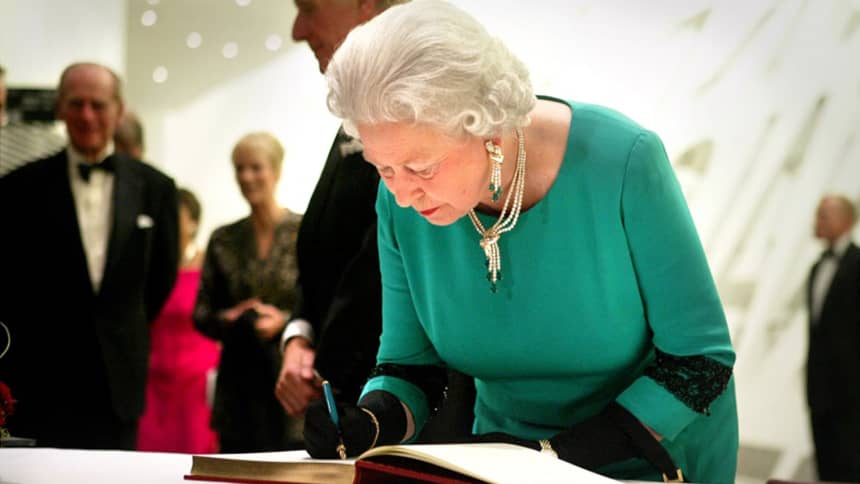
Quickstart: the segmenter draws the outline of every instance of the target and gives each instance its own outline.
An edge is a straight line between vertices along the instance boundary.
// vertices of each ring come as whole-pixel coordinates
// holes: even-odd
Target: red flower
[[[7,385],[0,381],[0,427],[4,427],[6,423],[6,418],[14,413],[14,407],[15,401],[12,396],[11,391]]]

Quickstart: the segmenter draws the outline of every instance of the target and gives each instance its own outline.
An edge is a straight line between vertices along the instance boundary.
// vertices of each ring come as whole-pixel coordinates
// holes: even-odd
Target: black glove
[[[613,402],[599,414],[589,418],[567,430],[561,432],[549,439],[550,444],[561,459],[587,469],[594,470],[609,464],[640,456],[638,450],[624,431],[612,417],[618,409],[628,412]],[[638,420],[634,423],[641,427],[643,431],[648,432]]]
[[[378,390],[370,392],[361,399],[358,406],[341,403],[336,403],[341,429],[341,435],[333,423],[323,400],[316,400],[310,404],[305,415],[304,436],[306,451],[314,458],[338,458],[337,447],[342,437],[347,456],[352,457],[359,455],[374,446],[398,443],[403,439],[406,427],[406,414],[399,400],[390,393]]]
[[[314,458],[323,458],[332,459],[339,458],[336,449],[340,442],[338,431],[331,419],[324,400],[315,400],[309,404],[305,415],[304,430],[304,439],[307,452]],[[376,436],[376,427],[370,415],[356,406],[338,403],[337,408],[340,422],[343,441],[348,457],[355,457],[370,448]]]
[[[604,412],[584,421],[567,430],[561,432],[549,439],[550,444],[560,459],[590,470],[594,470],[607,464],[627,459],[638,455],[627,437],[621,429],[607,418]],[[483,442],[491,443],[496,442],[513,444],[537,450],[541,449],[539,441],[522,439],[502,432],[494,432],[486,434],[474,435],[467,440],[472,443]]]
[[[613,402],[600,413],[550,438],[549,443],[560,459],[593,471],[610,464],[633,458],[644,458],[660,472],[671,478],[676,477],[676,468],[670,456],[660,444],[636,418],[621,406]],[[509,443],[538,450],[542,449],[538,441],[521,439],[505,433],[497,432],[472,436],[468,442],[496,442]]]

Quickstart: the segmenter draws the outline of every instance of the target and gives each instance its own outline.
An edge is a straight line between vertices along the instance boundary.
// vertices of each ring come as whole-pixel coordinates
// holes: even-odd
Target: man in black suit
[[[838,195],[829,195],[822,198],[818,207],[815,226],[815,236],[825,242],[827,248],[811,270],[808,287],[808,300],[810,327],[807,372],[807,393],[819,478],[823,481],[839,481],[860,482],[860,249],[851,241],[851,233],[856,220],[856,209],[848,198]]]
[[[275,392],[287,412],[293,416],[302,416],[310,400],[320,398],[320,387],[317,374],[329,380],[343,401],[356,401],[361,388],[374,364],[381,331],[381,287],[376,239],[375,202],[379,177],[374,167],[364,161],[360,145],[341,131],[337,134],[304,216],[298,235],[297,252],[301,298],[291,320],[285,328],[282,338],[284,357]],[[390,0],[297,0],[298,13],[293,26],[293,40],[308,42],[318,60],[320,72],[324,71],[335,49],[353,27],[370,19],[394,2]]]
[[[0,180],[0,317],[12,332],[10,352],[0,362],[0,380],[8,382],[18,402],[15,415],[8,422],[12,434],[36,438],[39,446],[134,449],[137,423],[143,407],[149,345],[148,324],[157,316],[175,281],[178,259],[177,195],[173,181],[159,171],[129,156],[113,154],[112,137],[123,109],[119,78],[109,69],[98,64],[80,63],[65,68],[58,87],[57,117],[64,121],[70,142],[64,151],[21,167]]]
[[[298,307],[283,334],[284,359],[275,391],[286,411],[293,416],[302,415],[310,401],[320,397],[319,376],[328,379],[338,393],[338,400],[355,402],[375,363],[381,329],[381,286],[376,238],[375,202],[379,178],[375,168],[364,160],[361,144],[340,130],[337,135],[304,217],[298,236],[299,284],[302,294]],[[369,20],[400,0],[296,0],[298,11],[292,33],[294,40],[307,42],[317,58],[320,72],[324,72],[333,53],[352,28]],[[439,413],[426,427],[419,441],[449,441],[470,433],[475,390],[472,378],[452,371],[448,376],[448,398]]]

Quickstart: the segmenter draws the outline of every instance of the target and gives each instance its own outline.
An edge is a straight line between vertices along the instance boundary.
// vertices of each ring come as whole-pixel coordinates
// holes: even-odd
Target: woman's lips
[[[427,216],[431,215],[436,211],[438,210],[438,206],[433,208],[421,211],[419,213],[426,217]]]

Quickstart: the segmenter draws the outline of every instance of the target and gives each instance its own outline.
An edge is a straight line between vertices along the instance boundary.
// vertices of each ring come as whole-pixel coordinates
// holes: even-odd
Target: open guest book
[[[426,483],[452,484],[469,483],[519,484],[526,483],[570,483],[597,484],[618,482],[539,452],[511,444],[480,443],[476,444],[432,444],[383,446],[371,449],[352,460],[317,460],[302,458],[287,461],[253,460],[223,456],[193,456],[192,467],[184,479],[259,484],[277,483],[302,484],[383,484]]]

